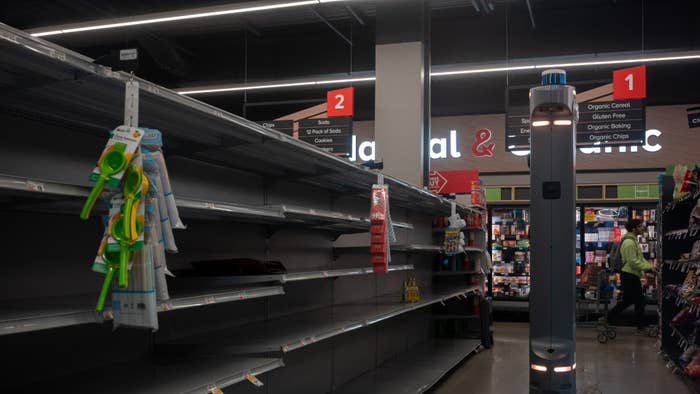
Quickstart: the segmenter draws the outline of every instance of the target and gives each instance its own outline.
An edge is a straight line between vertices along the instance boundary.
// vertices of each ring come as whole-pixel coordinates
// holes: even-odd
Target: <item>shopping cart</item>
[[[589,264],[583,274],[581,282],[578,287],[578,293],[576,311],[577,326],[582,327],[594,327],[597,332],[597,340],[601,343],[606,343],[610,340],[615,339],[617,335],[616,327],[610,325],[605,322],[601,322],[598,318],[606,316],[614,293],[614,287],[609,279],[613,272],[612,270],[601,267],[597,265]]]

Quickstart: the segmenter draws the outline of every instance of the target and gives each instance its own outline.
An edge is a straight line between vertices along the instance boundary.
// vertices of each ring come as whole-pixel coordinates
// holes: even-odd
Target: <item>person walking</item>
[[[628,232],[622,237],[620,247],[620,253],[623,265],[621,269],[622,299],[608,314],[606,321],[612,323],[618,320],[620,313],[631,305],[635,305],[635,323],[637,327],[637,332],[641,334],[645,332],[644,316],[645,300],[641,283],[641,279],[646,271],[651,271],[651,265],[644,257],[636,236],[644,234],[645,230],[645,223],[639,219],[631,219],[625,226]]]

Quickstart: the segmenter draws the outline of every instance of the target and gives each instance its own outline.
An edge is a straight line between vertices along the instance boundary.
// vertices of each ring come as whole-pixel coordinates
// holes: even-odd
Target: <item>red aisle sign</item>
[[[613,100],[638,99],[646,98],[646,66],[641,66],[617,70],[613,71]]]
[[[353,116],[354,88],[351,87],[329,91],[327,93],[327,116],[330,117]]]
[[[455,171],[431,171],[429,181],[429,190],[438,194],[448,194],[457,193],[455,194],[468,193],[471,191],[471,184],[473,180],[478,182],[479,176],[478,170],[457,170]]]

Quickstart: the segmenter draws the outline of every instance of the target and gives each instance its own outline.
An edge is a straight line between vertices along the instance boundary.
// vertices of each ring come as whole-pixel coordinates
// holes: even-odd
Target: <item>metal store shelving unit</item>
[[[470,355],[478,351],[481,345],[480,341],[467,339],[440,339],[417,346],[402,356],[395,359],[376,370],[363,375],[340,388],[339,393],[346,394],[357,394],[380,393],[384,394],[421,393],[426,392],[465,358],[465,354]]]
[[[72,392],[119,392],[128,391],[202,393],[246,380],[246,376],[267,373],[269,393],[331,391],[370,368],[335,355],[334,348],[357,336],[374,345],[378,330],[362,330],[369,326],[394,331],[387,341],[403,339],[405,329],[415,330],[411,338],[391,344],[408,352],[423,349],[435,362],[421,379],[421,387],[427,387],[477,348],[472,345],[435,349],[428,326],[429,306],[477,292],[480,287],[466,284],[437,293],[431,290],[431,274],[426,263],[442,248],[431,244],[429,225],[433,216],[450,214],[452,202],[388,175],[383,181],[390,186],[392,214],[399,241],[391,250],[399,253],[385,276],[372,273],[364,240],[336,245],[339,236],[366,233],[370,229],[367,214],[370,189],[380,173],[322,151],[290,137],[136,77],[98,65],[88,58],[0,23],[0,71],[3,75],[0,118],[24,132],[13,134],[0,149],[0,202],[4,203],[2,214],[20,223],[7,242],[17,247],[37,247],[24,238],[48,234],[49,230],[31,224],[50,221],[57,244],[70,241],[71,249],[59,254],[52,246],[44,248],[51,258],[27,254],[27,269],[8,265],[2,273],[13,283],[0,299],[0,337],[9,357],[15,360],[2,384],[68,389]],[[160,331],[154,334],[120,327],[115,334],[96,324],[112,318],[109,311],[101,316],[92,311],[95,296],[80,289],[95,289],[96,276],[81,264],[95,253],[91,236],[99,222],[79,223],[75,216],[89,190],[86,177],[107,131],[123,122],[124,84],[132,79],[139,83],[139,125],[163,130],[164,149],[173,182],[178,207],[191,228],[175,235],[179,245],[182,240],[181,254],[172,256],[175,265],[221,256],[242,255],[265,259],[284,259],[289,273],[259,277],[182,278],[196,291],[173,295],[171,300],[158,305],[159,313]],[[399,295],[408,271],[422,284],[420,302],[404,303]],[[22,348],[23,343],[58,343],[56,350],[46,346],[38,357]],[[309,360],[290,362],[285,354],[304,348],[318,356]],[[285,380],[302,372],[314,374],[314,388]],[[373,367],[383,364],[393,356],[374,346]],[[329,377],[308,362],[343,367],[343,374],[332,370]],[[15,285],[29,278],[39,281],[31,291]],[[104,372],[129,379],[110,379],[110,385],[104,385]],[[411,324],[399,326],[388,324],[398,316]],[[458,205],[458,213],[480,210]],[[404,254],[415,254],[413,264],[407,264]],[[103,346],[71,346],[99,341]],[[251,350],[267,354],[247,357]],[[61,361],[70,353],[71,363]],[[484,251],[470,247],[469,253]]]
[[[198,345],[199,351],[206,353],[215,350],[235,354],[256,354],[277,352],[286,353],[365,327],[370,326],[391,318],[453,298],[465,296],[475,291],[478,286],[471,286],[466,288],[437,294],[422,294],[421,301],[414,303],[404,303],[401,295],[389,294],[370,299],[292,314],[278,318],[241,327],[237,330],[223,330],[219,332],[209,332],[205,335],[186,338],[168,344],[176,348],[183,345]]]
[[[94,311],[94,303],[97,298],[97,294],[62,297],[51,297],[13,301],[2,306],[0,314],[0,335],[5,335],[77,325],[99,323],[112,319],[112,312],[107,308],[101,315]],[[159,312],[165,312],[221,303],[239,301],[285,294],[282,286],[268,286],[224,291],[217,291],[187,296],[175,297],[167,301],[158,303],[157,307]]]
[[[99,387],[99,392],[104,394],[131,393],[161,393],[210,394],[215,388],[222,389],[246,380],[248,376],[260,375],[284,366],[284,362],[278,358],[270,358],[231,356],[191,358],[188,357],[148,360],[109,365],[109,373],[111,377],[121,377],[121,379],[109,378],[109,384],[105,384],[105,371],[90,371],[78,379],[67,382],[65,378],[59,378],[40,385],[36,389],[70,386],[72,393],[95,393],[95,387]]]

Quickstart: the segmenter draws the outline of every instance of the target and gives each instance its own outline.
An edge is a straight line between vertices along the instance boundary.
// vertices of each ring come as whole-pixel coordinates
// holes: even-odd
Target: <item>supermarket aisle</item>
[[[634,329],[622,328],[618,329],[618,339],[607,344],[599,344],[595,338],[595,329],[579,328],[577,332],[577,381],[578,393],[587,394],[618,394],[631,393],[640,394],[665,392],[679,394],[691,392],[678,377],[672,375],[658,356],[656,340],[651,338],[634,336]],[[495,347],[473,357],[458,369],[435,390],[435,394],[461,394],[467,392],[490,393],[527,393],[528,375],[528,323],[496,323]]]

